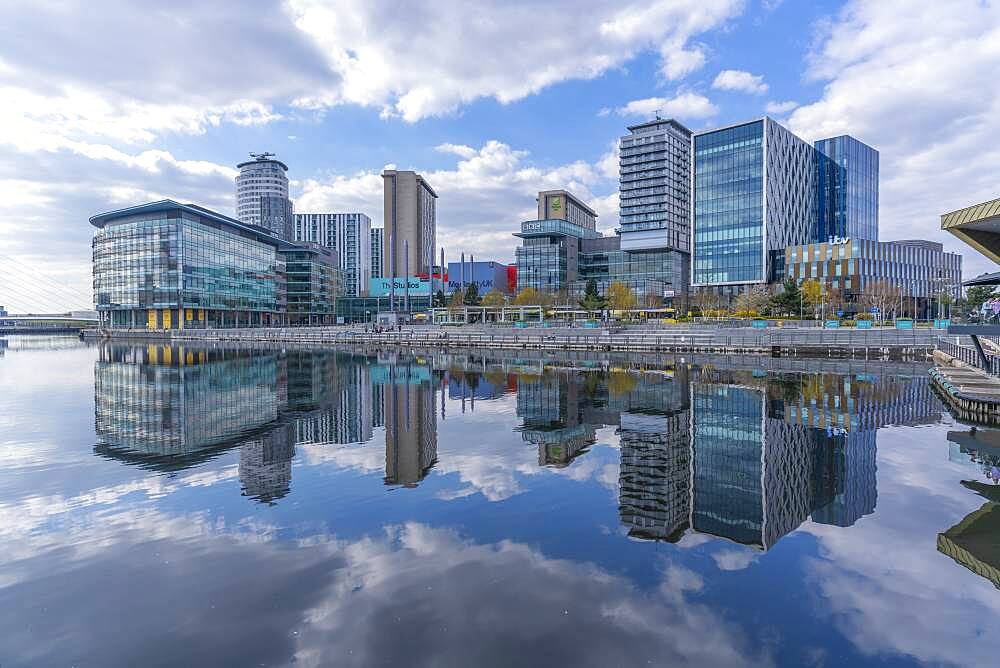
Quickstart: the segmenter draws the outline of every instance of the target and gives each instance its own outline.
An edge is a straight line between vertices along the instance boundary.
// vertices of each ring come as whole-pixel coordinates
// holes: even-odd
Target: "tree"
[[[802,295],[798,285],[794,279],[789,278],[784,281],[781,291],[775,294],[772,298],[772,308],[775,310],[785,314],[799,314],[802,301]]]
[[[865,288],[861,301],[871,309],[877,309],[876,314],[879,319],[884,319],[889,311],[896,308],[901,297],[901,287],[894,284],[886,280],[880,280],[868,284]]]
[[[439,289],[435,294],[433,298],[433,306],[438,308],[446,306],[447,300],[443,290]]]
[[[573,304],[572,296],[567,288],[563,288],[555,292],[552,298],[552,303],[559,306],[568,306]]]
[[[451,296],[448,306],[450,310],[459,310],[463,307],[464,303],[464,295],[460,290],[456,290]]]
[[[708,316],[719,303],[716,296],[706,289],[699,289],[694,295],[692,301],[694,305],[698,310],[700,315],[704,317]]]
[[[802,298],[805,304],[817,308],[823,303],[824,287],[820,281],[814,279],[810,279],[802,282],[801,290]]]
[[[634,309],[637,305],[638,301],[634,292],[623,282],[615,281],[608,286],[607,301],[609,308],[616,310],[627,310]]]
[[[463,301],[465,305],[472,306],[480,305],[481,299],[478,290],[477,282],[470,282],[467,286]]]
[[[974,286],[967,289],[965,302],[970,310],[979,311],[983,303],[994,296],[995,286]]]
[[[595,279],[589,279],[586,284],[584,298],[579,302],[581,307],[588,312],[595,312],[604,309],[607,303],[606,299],[600,295],[597,287],[597,283]]]
[[[647,308],[659,308],[663,307],[664,303],[663,297],[653,293],[646,293],[643,298],[643,305]]]
[[[737,315],[752,317],[760,315],[765,311],[770,300],[770,297],[765,286],[759,285],[748,285],[738,296],[736,300],[736,307]]]
[[[534,288],[526,287],[519,292],[515,298],[513,303],[518,306],[535,305],[541,305],[543,300],[542,294]]]
[[[938,310],[938,317],[946,317],[950,312],[949,307],[954,303],[954,296],[947,290],[943,290],[937,294]]]
[[[482,305],[496,307],[502,306],[506,304],[506,296],[496,288],[494,288],[484,295],[482,299]]]
[[[846,301],[841,290],[837,288],[827,288],[825,297],[826,313],[830,316],[836,315],[845,311]]]
[[[638,384],[639,380],[636,374],[624,371],[611,371],[608,376],[607,382],[609,394],[618,397],[626,395],[635,390]]]

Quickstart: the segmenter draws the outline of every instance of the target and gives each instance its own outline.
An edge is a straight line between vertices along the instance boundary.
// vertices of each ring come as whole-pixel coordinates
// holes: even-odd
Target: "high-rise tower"
[[[383,174],[384,184],[384,233],[383,276],[392,278],[403,277],[408,268],[410,276],[429,276],[433,273],[436,229],[436,193],[422,176],[412,171],[385,170]],[[405,256],[408,250],[408,261]]]
[[[275,159],[273,153],[250,153],[253,159],[236,165],[240,171],[235,180],[237,219],[241,222],[264,228],[285,240],[291,240],[293,232],[292,203],[288,196],[287,164]]]

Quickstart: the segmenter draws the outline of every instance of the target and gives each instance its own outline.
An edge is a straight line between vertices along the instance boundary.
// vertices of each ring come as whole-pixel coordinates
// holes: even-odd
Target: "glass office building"
[[[262,230],[197,206],[164,200],[94,216],[89,220],[97,229],[92,242],[95,301],[102,327],[164,329],[257,326],[283,323],[286,302],[284,261],[279,251],[294,246]]]
[[[675,119],[658,119],[627,127],[630,133],[619,139],[620,157],[620,226],[618,230],[623,261],[637,270],[626,282],[639,293],[685,298],[688,291],[690,254],[691,131]],[[613,279],[621,276],[613,271],[608,275]]]
[[[712,287],[734,295],[744,285],[765,283],[772,277],[774,259],[780,259],[786,246],[811,242],[816,231],[815,149],[767,117],[751,122],[695,134],[692,141],[694,150],[692,226],[694,235],[691,285]]]
[[[571,286],[570,292],[581,297],[590,278],[596,280],[600,294],[606,294],[611,283],[617,282],[625,284],[639,297],[672,298],[684,289],[676,287],[686,285],[688,263],[685,256],[669,249],[655,249],[629,252],[619,249],[620,237],[604,237],[582,242],[578,263],[579,280]]]
[[[287,322],[291,325],[308,325],[331,324],[335,323],[336,301],[341,288],[341,274],[337,267],[337,260],[328,248],[313,243],[306,246],[280,251],[284,258],[287,281]]]
[[[569,288],[570,284],[578,279],[578,266],[581,241],[585,239],[599,239],[601,234],[562,219],[523,221],[520,233],[513,234],[523,240],[523,245],[515,250],[519,289],[530,288],[547,292],[557,292]]]
[[[843,298],[846,314],[867,310],[866,297],[876,284],[897,290],[899,299],[894,315],[937,317],[936,303],[944,293],[955,299],[961,294],[962,255],[944,251],[941,243],[918,240],[906,240],[886,242],[852,238],[785,248],[784,276],[795,281],[817,280],[828,288],[839,291]]]
[[[817,202],[817,229],[816,240],[827,240],[833,237],[859,239],[878,240],[878,201],[879,155],[876,150],[850,136],[843,135],[815,141],[816,157]]]
[[[664,247],[628,251],[622,248],[624,236],[603,236],[598,232],[561,219],[523,221],[520,233],[513,235],[523,239],[523,245],[515,250],[518,289],[530,288],[549,293],[564,292],[571,296],[582,296],[589,280],[594,279],[603,294],[614,281],[624,283],[641,299],[648,297],[659,302],[686,294],[688,263],[684,255],[672,249]]]

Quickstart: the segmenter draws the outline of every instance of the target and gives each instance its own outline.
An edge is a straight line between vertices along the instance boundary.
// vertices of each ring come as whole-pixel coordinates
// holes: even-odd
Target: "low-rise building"
[[[956,300],[960,293],[962,262],[961,255],[944,251],[941,243],[920,240],[880,241],[861,239],[832,238],[826,242],[789,247],[785,249],[784,268],[778,268],[777,279],[790,278],[796,281],[817,280],[828,288],[839,291],[844,301],[844,311],[850,313],[868,310],[870,291],[888,286],[897,290],[899,301],[896,313],[920,317],[935,317],[937,304],[944,293]]]
[[[513,293],[516,286],[511,284],[510,267],[503,263],[492,261],[474,261],[468,262],[450,262],[447,266],[447,294],[466,289],[469,284],[475,284],[479,294],[483,295],[495,289],[508,295]]]
[[[285,269],[287,280],[287,322],[291,325],[307,325],[334,324],[336,315],[336,300],[341,291],[343,280],[337,265],[337,259],[332,250],[319,244],[309,243],[280,251],[285,261]]]
[[[263,230],[198,206],[163,200],[91,216],[90,222],[97,230],[93,239],[93,281],[95,302],[102,327],[166,329],[256,326],[283,324],[286,310],[285,260],[281,252],[295,246]]]
[[[548,293],[565,293],[575,296],[582,295],[588,282],[593,279],[603,293],[612,282],[623,282],[641,299],[646,298],[660,302],[684,295],[688,266],[684,256],[667,248],[622,249],[621,235],[603,236],[593,228],[578,224],[564,218],[548,218],[522,222],[520,231],[513,235],[524,240],[522,246],[515,250],[518,289],[531,288]],[[548,193],[539,193],[540,211],[543,199]]]

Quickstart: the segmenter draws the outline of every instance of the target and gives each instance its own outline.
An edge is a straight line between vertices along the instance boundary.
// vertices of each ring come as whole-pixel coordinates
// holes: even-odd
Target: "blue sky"
[[[565,186],[592,203],[606,232],[617,225],[616,141],[630,123],[648,119],[656,108],[698,130],[768,113],[807,140],[848,132],[881,151],[881,238],[929,237],[964,255],[967,277],[991,269],[990,262],[939,231],[939,214],[1000,195],[995,177],[1000,133],[1000,7],[979,1],[855,0],[847,3],[768,0],[670,0],[406,3],[352,0],[216,3],[106,0],[100,3],[0,3],[0,224],[0,302],[16,308],[28,300],[62,310],[86,301],[90,282],[90,214],[162,197],[190,201],[232,214],[234,165],[250,151],[270,150],[289,164],[296,211],[362,211],[381,221],[381,170],[389,165],[420,170],[439,192],[438,236],[451,256],[464,252],[505,261],[512,260],[517,222],[532,215],[536,191]],[[10,279],[14,266],[37,268],[41,281],[61,298]]]

